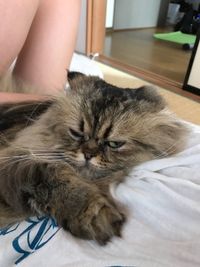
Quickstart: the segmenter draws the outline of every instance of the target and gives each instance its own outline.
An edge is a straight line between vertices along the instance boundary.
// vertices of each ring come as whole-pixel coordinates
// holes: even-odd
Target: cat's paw
[[[65,219],[62,224],[63,228],[70,231],[74,235],[81,238],[91,240],[96,240],[100,245],[104,245],[114,236],[121,236],[121,232],[122,226],[125,221],[125,216],[121,213],[111,204],[103,197],[89,204],[86,210],[82,211],[79,215],[71,221]]]

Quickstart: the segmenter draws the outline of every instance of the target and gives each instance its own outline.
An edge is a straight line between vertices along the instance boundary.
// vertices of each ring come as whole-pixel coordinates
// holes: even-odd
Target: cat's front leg
[[[85,203],[84,207],[74,216],[70,216],[64,212],[62,213],[60,218],[61,220],[61,224],[63,228],[69,231],[74,235],[83,239],[96,240],[99,244],[104,245],[114,236],[121,236],[121,229],[124,222],[124,215],[117,210],[115,206],[111,204],[108,200],[99,193],[96,192],[90,195]],[[80,205],[79,200],[77,197],[77,205]]]
[[[117,210],[116,206],[101,193],[95,184],[89,184],[76,175],[75,173],[67,168],[61,168],[55,172],[54,181],[51,187],[52,187],[49,200],[43,207],[45,213],[52,215],[64,229],[69,231],[74,235],[81,238],[91,240],[95,240],[102,245],[107,243],[113,236],[120,236],[122,226],[124,222],[124,216]],[[42,194],[39,191],[38,194]]]
[[[101,244],[105,244],[110,238],[116,235],[120,237],[121,228],[124,221],[124,217],[117,209],[114,204],[103,195],[95,184],[87,182],[81,178],[68,166],[64,164],[51,164],[31,161],[31,163],[16,162],[11,165],[3,168],[1,180],[2,187],[0,190],[1,195],[10,211],[11,215],[19,215],[25,218],[31,215],[48,215],[54,217],[63,228],[69,231],[74,235],[81,238],[91,240],[95,240]],[[2,189],[4,185],[4,191]]]

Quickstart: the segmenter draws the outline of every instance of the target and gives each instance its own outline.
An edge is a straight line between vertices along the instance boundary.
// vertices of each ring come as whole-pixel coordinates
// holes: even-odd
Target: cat
[[[90,240],[96,240],[99,244],[104,245],[114,236],[120,236],[125,217],[124,212],[112,198],[109,192],[109,185],[114,182],[119,183],[126,177],[134,166],[146,161],[171,155],[180,151],[184,145],[187,134],[187,129],[178,119],[168,111],[165,101],[153,87],[145,86],[137,89],[121,88],[112,85],[97,77],[88,76],[73,72],[68,76],[70,87],[65,96],[53,97],[43,101],[33,101],[17,103],[6,103],[0,105],[0,226],[4,226],[14,222],[22,220],[30,216],[45,215],[54,217],[59,225],[77,237]],[[4,80],[2,90],[7,90]]]

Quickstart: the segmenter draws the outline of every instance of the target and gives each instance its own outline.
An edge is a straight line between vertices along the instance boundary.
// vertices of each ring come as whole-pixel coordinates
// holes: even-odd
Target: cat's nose
[[[84,143],[81,148],[82,150],[83,155],[84,153],[85,160],[90,160],[91,158],[96,156],[98,152],[98,147],[95,140],[92,139],[90,140],[89,141]]]
[[[94,153],[86,152],[85,151],[84,156],[86,160],[90,160],[91,158],[95,156],[95,154]]]

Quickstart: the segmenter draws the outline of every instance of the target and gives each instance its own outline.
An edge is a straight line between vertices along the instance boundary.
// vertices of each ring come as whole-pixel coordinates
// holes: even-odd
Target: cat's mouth
[[[77,161],[73,160],[69,162],[68,162],[75,170],[78,174],[81,174],[81,176],[91,180],[96,179],[100,179],[98,178],[104,177],[110,173],[109,169],[107,168],[103,168],[103,167],[93,163],[92,160]]]
[[[95,164],[90,160],[85,160],[83,161],[73,161],[72,164],[78,168],[81,169],[86,169],[90,170],[90,169],[94,170],[98,170],[98,171],[104,168],[102,168],[102,167],[97,164]]]
[[[64,160],[74,167],[90,169],[90,168],[99,170],[100,169],[106,169],[104,168],[99,163],[99,159],[95,157],[92,157],[88,159],[79,154],[80,155],[75,158],[71,157],[67,159]]]

